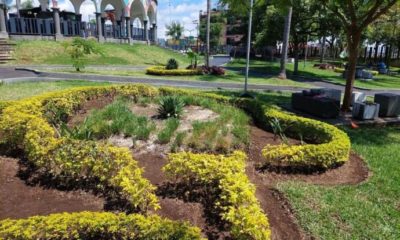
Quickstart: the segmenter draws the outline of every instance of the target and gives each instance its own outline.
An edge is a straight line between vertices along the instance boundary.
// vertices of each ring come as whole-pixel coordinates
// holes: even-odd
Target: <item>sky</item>
[[[166,25],[172,21],[177,21],[184,25],[185,30],[184,35],[187,36],[197,36],[196,24],[193,24],[193,21],[199,19],[199,11],[201,10],[206,11],[207,1],[205,0],[159,0],[158,11],[158,38],[165,38]],[[169,8],[169,1],[172,4]]]
[[[199,16],[199,11],[201,10],[205,11],[207,2],[206,0],[158,0],[158,14],[157,18],[158,22],[158,38],[165,38],[166,25],[173,21],[177,21],[184,25],[185,30],[184,35],[187,36],[197,36],[197,28],[196,24],[192,24],[194,20],[198,20]],[[84,21],[94,18],[95,9],[93,4],[90,0],[86,0],[81,7],[80,11],[82,15]],[[59,0],[58,5],[61,10],[74,11],[73,7],[69,0]],[[15,4],[15,0],[7,0],[8,4]],[[34,6],[39,6],[38,0],[33,0]],[[23,2],[25,0],[20,0]]]

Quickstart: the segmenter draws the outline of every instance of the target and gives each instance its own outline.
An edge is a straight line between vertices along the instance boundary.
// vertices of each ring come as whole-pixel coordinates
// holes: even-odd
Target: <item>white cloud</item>
[[[172,21],[178,21],[184,25],[185,30],[191,30],[191,34],[190,31],[185,31],[185,35],[193,35],[197,37],[197,33],[196,29],[197,25],[192,23],[194,20],[198,20],[199,16],[199,10],[205,10],[207,2],[204,0],[194,3],[187,1],[182,2],[176,5],[174,5],[172,0],[171,1],[171,7],[168,6],[168,1],[159,1],[158,14],[157,12],[158,28],[158,38],[165,38],[166,24],[168,24]]]

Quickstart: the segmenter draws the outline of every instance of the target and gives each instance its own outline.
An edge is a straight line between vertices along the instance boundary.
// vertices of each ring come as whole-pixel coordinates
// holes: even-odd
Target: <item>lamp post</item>
[[[245,78],[244,93],[241,95],[245,97],[250,95],[247,93],[248,89],[248,81],[249,73],[250,61],[251,43],[252,25],[252,20],[253,10],[254,0],[250,0],[249,19],[248,33],[247,46],[246,66],[245,74]]]
[[[199,30],[200,32],[199,26],[199,22],[198,20],[194,20],[192,23],[196,25],[197,32],[197,36],[196,43],[197,53],[199,53],[199,34],[200,36]]]

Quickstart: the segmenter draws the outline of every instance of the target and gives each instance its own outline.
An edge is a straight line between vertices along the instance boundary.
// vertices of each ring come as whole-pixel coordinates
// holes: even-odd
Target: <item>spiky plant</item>
[[[167,70],[171,70],[178,69],[179,65],[176,59],[171,58],[171,59],[168,60],[166,67]]]
[[[160,117],[164,118],[168,118],[172,117],[176,118],[180,118],[184,105],[185,105],[183,101],[180,97],[174,96],[165,96],[160,99],[159,103],[158,112]]]

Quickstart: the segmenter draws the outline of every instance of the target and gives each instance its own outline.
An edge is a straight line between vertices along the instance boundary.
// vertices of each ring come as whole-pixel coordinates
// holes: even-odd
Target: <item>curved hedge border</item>
[[[0,221],[0,239],[22,239],[27,240],[46,239],[61,240],[74,239],[97,240],[123,240],[155,239],[162,240],[178,239],[187,240],[202,240],[199,228],[191,227],[185,223],[171,221],[154,215],[150,216],[145,216],[137,214],[129,214],[131,215],[107,213],[81,212],[79,213],[70,213],[54,214],[47,216],[38,216],[17,220],[6,220]]]
[[[228,156],[204,154],[196,154],[184,152],[169,155],[169,163],[163,169],[169,178],[174,180],[183,181],[190,184],[193,180],[202,182],[203,184],[210,185],[216,182],[220,192],[219,201],[214,203],[214,206],[220,213],[221,218],[230,224],[230,231],[234,239],[265,240],[270,239],[271,233],[267,217],[263,212],[255,195],[255,186],[251,184],[245,172],[246,162],[246,155],[242,152],[238,151]]]
[[[307,167],[328,168],[347,161],[350,155],[351,143],[347,134],[334,126],[323,122],[298,116],[284,111],[275,105],[269,104],[257,99],[253,99],[233,98],[212,93],[206,93],[190,90],[178,90],[171,88],[160,88],[161,94],[178,94],[212,98],[220,102],[232,104],[243,109],[249,113],[257,123],[265,129],[270,129],[269,121],[275,118],[282,124],[290,126],[285,134],[294,138],[302,138],[306,141],[314,144],[294,145],[288,145],[284,144],[278,145],[267,145],[263,150],[263,154],[266,164],[273,165],[301,167]]]
[[[167,70],[165,67],[161,66],[154,66],[146,69],[146,74],[152,75],[167,76],[184,76],[197,75],[201,75],[202,73],[202,71],[198,69],[179,69]]]
[[[91,141],[84,141],[74,140],[62,137],[56,137],[56,132],[46,119],[56,122],[60,121],[78,109],[79,105],[90,98],[107,95],[123,94],[133,97],[146,96],[152,96],[157,93],[157,89],[139,85],[131,86],[82,88],[43,95],[15,102],[4,108],[0,117],[0,143],[5,144],[11,148],[22,149],[34,165],[54,175],[66,175],[73,178],[92,179],[98,181],[104,186],[113,187],[137,209],[145,212],[149,209],[159,209],[157,197],[154,193],[155,187],[146,179],[141,176],[143,171],[132,157],[128,149],[115,147],[108,145]]]

